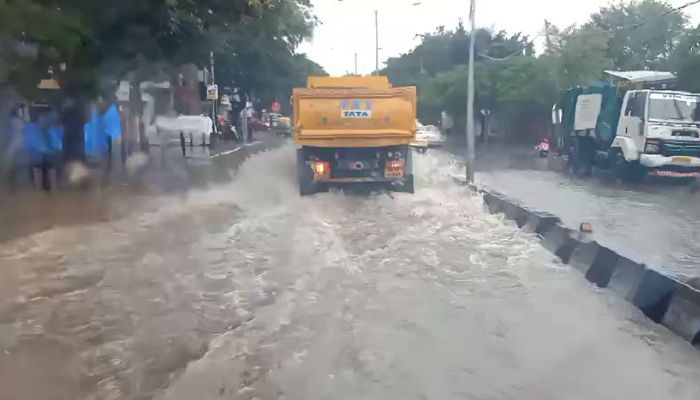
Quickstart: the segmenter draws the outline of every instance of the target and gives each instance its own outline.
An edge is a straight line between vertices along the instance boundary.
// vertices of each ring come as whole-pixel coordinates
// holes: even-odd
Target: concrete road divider
[[[571,255],[569,262],[570,265],[584,274],[587,274],[589,270],[595,261],[600,247],[597,242],[578,242]]]
[[[507,203],[505,199],[502,195],[494,193],[495,194],[490,194],[485,198],[487,207],[492,214],[496,214],[504,212]]]
[[[655,322],[660,323],[667,310],[672,297],[681,285],[679,282],[652,269],[646,269],[632,301],[644,314]]]
[[[543,246],[561,259],[563,263],[571,265],[585,275],[586,279],[602,288],[606,288],[635,305],[649,318],[655,322],[662,324],[700,349],[700,291],[660,272],[621,255],[597,242],[585,240],[579,233],[563,226],[560,219],[554,215],[530,210],[501,194],[488,192],[482,189],[476,189],[481,192],[488,210],[492,213],[503,213],[507,219],[515,221],[518,227],[528,231],[537,233],[541,238]]]
[[[557,217],[549,213],[535,212],[528,210],[528,217],[523,229],[530,232],[533,232],[541,236],[544,236],[551,229],[562,221]]]
[[[525,225],[528,215],[528,211],[524,208],[516,204],[512,201],[506,201],[504,212],[506,216],[506,218],[516,222],[517,226],[521,228]]]
[[[562,260],[565,264],[569,262],[571,256],[578,243],[574,238],[574,231],[573,231],[558,224],[554,226],[543,236],[542,241],[545,248],[552,252]]]
[[[608,283],[607,288],[626,300],[631,302],[634,298],[636,292],[642,280],[646,268],[644,265],[631,260],[625,257],[619,257],[616,264],[612,275]]]
[[[668,306],[668,309],[664,315],[662,321],[663,325],[690,342],[695,346],[700,346],[700,291],[685,284],[681,284],[672,296]]]
[[[496,197],[493,193],[484,192],[483,195],[483,200],[489,212],[494,214],[499,212],[499,209],[497,208],[496,201]]]
[[[590,282],[594,283],[598,286],[603,288],[607,287],[614,272],[620,257],[618,253],[606,247],[600,245],[594,242],[598,249],[595,257],[589,269],[586,271],[585,276]]]

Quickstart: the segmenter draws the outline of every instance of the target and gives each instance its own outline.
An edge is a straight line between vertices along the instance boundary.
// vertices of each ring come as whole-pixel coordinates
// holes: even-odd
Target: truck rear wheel
[[[592,161],[593,156],[592,147],[591,149],[592,143],[589,143],[590,138],[582,137],[575,137],[572,141],[572,145],[569,157],[569,167],[574,176],[590,175],[592,173],[593,159]]]
[[[310,167],[306,163],[306,159],[303,148],[302,149],[297,150],[297,171],[299,188],[299,192],[301,196],[307,196],[316,193],[315,183],[313,177],[313,172]]]

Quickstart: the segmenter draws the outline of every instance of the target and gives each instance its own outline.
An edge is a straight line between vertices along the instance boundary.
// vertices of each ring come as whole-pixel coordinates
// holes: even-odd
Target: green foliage
[[[609,56],[613,61],[616,68],[623,70],[646,69],[657,69],[667,67],[667,61],[678,43],[678,39],[684,32],[687,19],[681,12],[673,12],[673,7],[665,1],[651,0],[643,0],[626,3],[619,3],[601,8],[599,12],[592,15],[590,24],[611,33],[609,43]]]
[[[51,67],[64,87],[77,87],[90,90],[94,95],[98,89],[134,73],[132,79],[140,80],[152,75],[154,70],[168,71],[173,67],[186,63],[193,63],[203,67],[209,64],[209,51],[215,52],[217,62],[223,65],[216,71],[226,84],[234,84],[263,91],[279,86],[277,81],[294,69],[299,57],[293,51],[302,40],[310,35],[316,21],[311,13],[310,0],[130,0],[108,1],[84,0],[0,0],[0,33],[5,37],[36,43],[39,47],[39,55],[15,63],[16,55],[4,50],[0,55],[0,71],[5,82],[22,83],[31,88]],[[68,66],[64,71],[58,67],[62,64]]]
[[[441,73],[450,71],[459,66],[467,64],[470,37],[460,21],[455,30],[446,31],[444,27],[440,27],[431,33],[421,35],[422,41],[415,49],[408,53],[388,60],[386,69],[382,73],[388,75],[393,84],[400,85],[417,84],[422,80],[433,77]],[[485,29],[480,29],[476,31],[475,47],[478,61],[484,55],[495,58],[506,57],[515,53],[532,54],[533,50],[528,38],[519,34],[509,35],[504,31],[495,32]]]
[[[500,62],[483,60],[475,64],[475,109],[483,109],[498,110],[502,116],[509,120],[516,121],[534,115],[544,115],[556,100],[557,90],[551,77],[551,68],[544,59],[527,56],[519,56]],[[434,78],[423,81],[418,87],[419,92],[419,115],[427,120],[435,120],[442,110],[446,111],[460,119],[464,118],[466,111],[467,67],[461,66],[452,71],[441,74]]]
[[[0,68],[0,84],[11,84],[23,93],[32,93],[40,79],[47,77],[47,71],[51,68],[58,71],[63,62],[75,56],[87,42],[91,41],[90,32],[82,22],[79,14],[55,6],[51,8],[43,2],[32,0],[0,0]]]
[[[581,28],[571,27],[554,35],[555,39],[550,41],[550,45],[547,49],[546,54],[542,56],[543,61],[549,62],[555,74],[557,86],[560,90],[579,84],[587,84],[600,78],[602,71],[612,67],[612,62],[608,57],[608,36],[606,32],[596,26],[585,26]]]
[[[685,90],[691,91],[696,93],[700,92],[700,79],[697,78],[700,71],[700,25],[694,29],[687,32],[681,39],[672,58],[672,64],[677,75],[678,79],[678,85]]]

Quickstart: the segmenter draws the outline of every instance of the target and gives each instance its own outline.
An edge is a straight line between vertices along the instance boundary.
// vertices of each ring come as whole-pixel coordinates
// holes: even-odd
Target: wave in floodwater
[[[435,398],[524,399],[700,398],[699,359],[690,346],[645,320],[632,307],[590,287],[580,275],[556,263],[533,237],[484,212],[481,200],[452,181],[462,173],[448,155],[436,151],[414,157],[417,194],[347,194],[337,191],[305,198],[298,197],[293,146],[285,146],[250,158],[238,171],[232,183],[178,197],[152,198],[146,212],[109,223],[56,229],[0,245],[1,279],[0,348],[0,385],[7,398],[98,399],[280,399]]]

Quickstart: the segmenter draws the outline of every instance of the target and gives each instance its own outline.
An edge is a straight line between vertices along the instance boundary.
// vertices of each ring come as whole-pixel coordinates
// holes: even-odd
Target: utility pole
[[[551,51],[552,47],[552,44],[550,34],[550,24],[549,22],[546,18],[544,21],[545,27],[546,47],[546,51]]]
[[[218,122],[216,116],[216,100],[212,99],[212,107],[211,111],[213,123],[213,132],[218,134]],[[215,73],[214,58],[214,54],[212,50],[210,53],[210,64],[211,80],[211,84],[214,85],[215,83]]]
[[[358,54],[356,51],[354,54],[354,74],[357,75],[358,75]]]
[[[378,10],[374,10],[375,18],[375,74],[379,74],[379,37]]]
[[[467,184],[472,184],[474,180],[475,146],[474,117],[474,70],[475,30],[475,0],[470,0],[470,42],[469,53],[467,98],[466,121],[466,136],[467,142],[466,165],[466,180]]]

